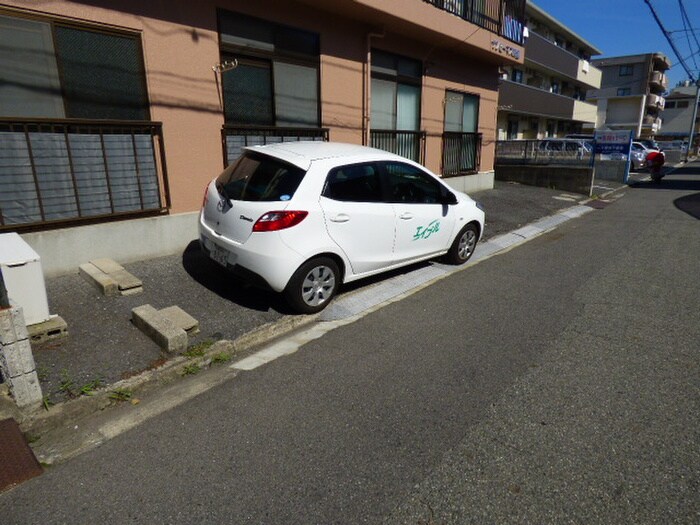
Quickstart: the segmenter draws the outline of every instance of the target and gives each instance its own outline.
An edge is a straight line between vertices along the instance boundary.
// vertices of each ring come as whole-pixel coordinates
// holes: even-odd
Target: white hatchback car
[[[443,255],[452,264],[464,263],[470,258],[483,231],[484,213],[479,204],[465,194],[451,189],[439,178],[417,163],[387,152],[357,145],[323,142],[289,142],[246,148],[242,156],[208,185],[199,219],[200,242],[203,249],[216,262],[240,275],[283,294],[292,308],[300,313],[314,313],[326,307],[341,284],[413,263]]]

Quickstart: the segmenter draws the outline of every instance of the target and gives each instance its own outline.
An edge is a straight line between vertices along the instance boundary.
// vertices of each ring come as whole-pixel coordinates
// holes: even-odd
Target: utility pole
[[[691,149],[693,146],[695,127],[695,123],[697,116],[698,109],[698,105],[700,102],[700,80],[697,80],[695,84],[696,84],[696,93],[695,100],[692,113],[692,117],[690,125],[688,143],[685,156],[685,160],[687,163],[689,158]]]

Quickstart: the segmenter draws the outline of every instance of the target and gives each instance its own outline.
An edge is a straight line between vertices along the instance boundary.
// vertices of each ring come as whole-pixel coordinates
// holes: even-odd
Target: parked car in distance
[[[639,143],[643,145],[646,149],[659,151],[660,149],[659,144],[653,139],[647,139],[635,138],[634,141]]]
[[[630,170],[638,170],[646,167],[646,160],[647,156],[650,151],[659,151],[655,149],[650,149],[646,147],[643,143],[634,141],[631,146],[630,157]]]
[[[207,185],[199,220],[200,245],[213,261],[253,282],[283,294],[292,308],[299,313],[315,313],[326,307],[342,284],[420,261],[442,256],[452,264],[464,263],[471,257],[483,231],[485,214],[481,206],[467,195],[452,189],[438,177],[419,164],[388,152],[362,146],[327,142],[290,142],[245,148],[242,156]]]

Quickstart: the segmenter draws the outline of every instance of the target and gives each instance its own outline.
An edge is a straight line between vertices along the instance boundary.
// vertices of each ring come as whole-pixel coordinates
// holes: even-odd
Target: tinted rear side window
[[[219,193],[232,200],[253,201],[286,201],[291,199],[298,187],[306,172],[297,167],[267,156],[253,153],[246,153],[233,164],[226,169],[217,179],[216,183]]]
[[[339,201],[354,202],[377,202],[381,201],[381,188],[379,175],[374,165],[370,164],[364,164],[362,165],[352,165],[333,169],[329,174],[326,183],[323,195],[328,198]]]

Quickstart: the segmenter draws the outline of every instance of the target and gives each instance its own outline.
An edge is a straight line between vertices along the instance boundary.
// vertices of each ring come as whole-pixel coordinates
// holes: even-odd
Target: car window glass
[[[304,170],[268,156],[247,152],[218,176],[216,184],[217,188],[222,195],[232,200],[253,201],[286,201],[291,199],[305,174]]]
[[[400,163],[385,163],[385,171],[387,178],[388,194],[390,202],[411,203],[439,203],[440,201],[442,190],[440,183],[421,170],[411,165]]]
[[[381,201],[381,189],[379,176],[375,166],[371,164],[362,164],[341,167],[331,170],[327,178],[323,194],[324,196],[333,200],[355,202],[377,202]]]

